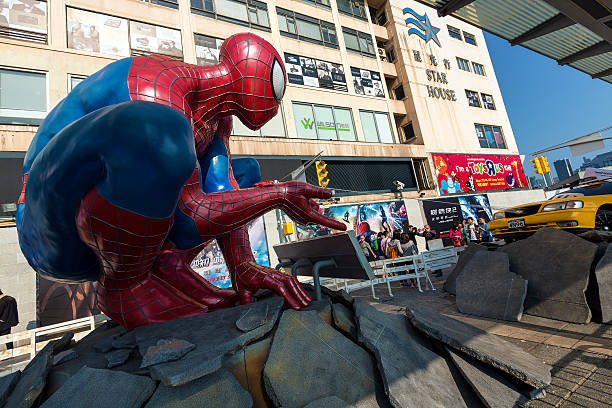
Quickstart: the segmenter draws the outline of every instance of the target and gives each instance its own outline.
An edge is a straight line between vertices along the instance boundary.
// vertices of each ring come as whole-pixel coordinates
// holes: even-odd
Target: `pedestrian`
[[[416,238],[417,232],[417,228],[411,225],[410,225],[407,232],[409,239],[413,242],[415,250],[416,250],[416,254],[418,254],[418,247]]]
[[[387,258],[390,259],[397,258],[403,255],[403,249],[401,248],[400,237],[400,233],[397,229],[393,233],[393,239],[390,240],[387,249]]]
[[[376,256],[371,246],[366,240],[366,239],[365,235],[360,235],[359,240],[360,246],[368,262],[371,262],[376,260]]]
[[[468,220],[467,219],[463,219],[461,226],[461,230],[462,236],[463,245],[467,245],[468,244],[470,240],[467,226],[468,222]]]
[[[407,233],[403,233],[400,237],[400,243],[403,255],[404,256],[409,256],[416,255],[418,252],[416,247],[414,243],[410,238],[409,234]]]
[[[430,225],[425,225],[423,229],[422,229],[417,232],[417,235],[424,237],[426,241],[426,247],[428,251],[429,249],[429,241],[430,241],[437,238],[437,233],[435,230],[431,229]]]
[[[375,252],[378,260],[383,260],[385,259],[385,255],[382,249],[382,245],[383,233],[379,232],[376,237]]]
[[[478,227],[480,234],[480,241],[483,242],[491,242],[493,241],[493,237],[491,231],[490,232],[488,228],[488,224],[482,217],[478,219]]]
[[[5,335],[10,334],[11,328],[15,326],[19,323],[18,318],[18,313],[16,300],[13,297],[6,295],[0,290],[0,335]],[[7,350],[13,348],[13,343],[6,343]]]
[[[469,239],[469,242],[479,242],[480,240],[479,231],[477,227],[474,222],[474,220],[472,217],[468,217],[468,221],[466,226]]]
[[[456,223],[458,224],[453,224],[449,232],[449,236],[454,247],[458,247],[462,246],[462,234],[460,224]]]
[[[382,247],[382,251],[385,255],[386,256],[388,250],[389,244],[391,241],[391,239],[389,231],[386,230],[382,232],[383,239],[382,237],[381,243]]]

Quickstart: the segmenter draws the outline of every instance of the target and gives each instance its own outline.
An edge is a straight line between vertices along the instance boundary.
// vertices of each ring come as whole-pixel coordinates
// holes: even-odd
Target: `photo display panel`
[[[5,28],[19,30],[36,33],[47,34],[47,3],[43,1],[29,0],[30,1],[18,0],[0,0],[0,29]]]
[[[194,34],[197,64],[201,66],[209,66],[218,64],[221,45],[223,44],[223,39],[198,34]]]
[[[128,20],[113,16],[67,7],[67,24],[68,48],[86,51],[103,53],[121,56],[130,56],[128,33]]]
[[[285,53],[285,64],[289,83],[319,88],[336,90],[345,92],[349,92],[346,82],[346,78],[343,65],[306,57]]]
[[[373,96],[385,98],[381,75],[377,72],[355,67],[351,67],[351,73],[356,94],[361,95]]]
[[[164,54],[169,56],[183,58],[181,33],[179,30],[138,22],[130,21],[130,42],[132,50],[137,50],[143,52]]]

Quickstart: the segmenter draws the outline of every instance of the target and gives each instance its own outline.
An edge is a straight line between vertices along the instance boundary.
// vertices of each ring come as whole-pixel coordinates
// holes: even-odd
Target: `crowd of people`
[[[429,241],[438,237],[438,234],[428,225],[421,229],[415,227],[411,225],[406,228],[406,233],[397,229],[392,232],[388,230],[376,233],[363,234],[359,236],[359,240],[362,251],[369,262],[385,259],[390,259],[405,256],[409,256],[418,254],[416,236],[424,237],[428,248]]]
[[[477,224],[475,223],[473,218],[471,217],[465,219],[460,223],[454,224],[449,232],[449,236],[454,247],[457,247],[466,245],[471,242],[480,243],[493,241],[493,236],[488,227],[488,223],[483,218],[479,218]]]

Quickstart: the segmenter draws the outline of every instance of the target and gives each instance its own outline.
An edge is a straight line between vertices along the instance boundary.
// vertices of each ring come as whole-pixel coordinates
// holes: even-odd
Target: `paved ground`
[[[371,301],[378,309],[390,311],[400,306],[417,301],[441,313],[473,325],[504,338],[553,366],[551,385],[545,389],[547,394],[544,399],[530,401],[527,406],[531,408],[549,408],[553,407],[570,408],[578,407],[587,408],[612,407],[612,326],[592,323],[586,325],[574,324],[534,316],[524,315],[521,322],[516,323],[476,317],[460,313],[457,309],[454,296],[442,291],[443,277],[433,282],[439,290],[420,293],[415,289],[392,284],[393,297],[389,297],[385,285],[376,286],[376,293],[380,300],[373,300],[369,288],[350,293],[355,297],[362,297]]]

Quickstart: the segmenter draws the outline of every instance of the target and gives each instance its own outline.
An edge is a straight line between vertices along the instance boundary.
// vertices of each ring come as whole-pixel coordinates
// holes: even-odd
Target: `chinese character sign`
[[[445,154],[432,154],[440,194],[451,194],[490,190],[529,187],[519,156],[489,155]]]

